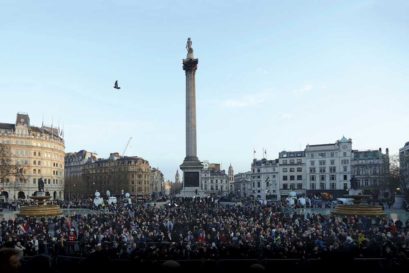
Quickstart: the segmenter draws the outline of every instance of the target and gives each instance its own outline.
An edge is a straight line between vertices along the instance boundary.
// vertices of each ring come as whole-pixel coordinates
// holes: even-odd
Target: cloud
[[[257,93],[259,94],[247,95],[246,95],[236,99],[229,99],[225,100],[222,104],[224,107],[233,108],[243,108],[256,106],[266,102],[268,99],[270,95],[269,93]]]
[[[303,87],[295,90],[294,89],[292,93],[296,95],[303,95],[311,91],[312,89],[313,91],[313,86],[310,84],[305,84]]]

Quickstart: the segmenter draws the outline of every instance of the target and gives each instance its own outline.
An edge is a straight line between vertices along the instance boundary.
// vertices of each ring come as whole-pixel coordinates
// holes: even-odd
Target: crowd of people
[[[53,256],[62,255],[88,257],[101,252],[112,258],[145,260],[190,259],[206,258],[213,259],[233,258],[238,259],[248,258],[313,259],[331,255],[366,258],[379,257],[407,262],[409,255],[409,220],[404,223],[399,220],[395,221],[382,217],[335,216],[284,210],[281,203],[262,204],[256,203],[246,203],[241,206],[222,206],[211,199],[177,199],[164,206],[123,205],[119,203],[111,206],[109,210],[104,210],[91,214],[41,218],[18,217],[13,220],[2,219],[0,223],[0,247],[12,248],[27,256],[42,254]]]

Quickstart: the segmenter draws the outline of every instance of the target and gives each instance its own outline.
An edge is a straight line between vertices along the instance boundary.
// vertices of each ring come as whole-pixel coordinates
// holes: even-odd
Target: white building
[[[252,179],[251,181],[252,171],[247,171],[249,172],[239,173],[235,175],[234,176],[234,192],[237,196],[242,197],[246,197],[252,195]]]
[[[275,199],[280,199],[279,186],[279,178],[278,180],[279,172],[278,159],[272,160],[268,160],[264,158],[260,160],[254,159],[251,166],[252,171],[251,178],[251,184],[252,190],[251,194],[256,198],[265,200],[270,198]]]
[[[335,197],[345,194],[348,189],[350,189],[351,169],[352,147],[352,140],[344,137],[342,139],[330,144],[307,145],[305,151],[307,174],[307,184],[306,186],[307,194],[316,194],[324,192],[330,193]]]
[[[299,194],[305,194],[306,184],[307,186],[306,177],[306,164],[305,151],[283,151],[279,153],[279,184],[280,192],[281,196],[288,196],[289,192],[296,192]]]
[[[207,161],[203,161],[203,169],[201,173],[201,188],[206,194],[210,194],[219,195],[223,196],[228,194],[230,190],[229,178],[225,171],[220,169],[220,164],[216,163],[210,163]]]

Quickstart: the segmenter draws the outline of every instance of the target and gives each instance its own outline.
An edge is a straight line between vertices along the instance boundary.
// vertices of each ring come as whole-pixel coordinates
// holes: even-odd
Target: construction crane
[[[126,151],[129,145],[131,140],[132,140],[132,138],[131,136],[128,140],[126,145],[122,154],[122,156],[125,156]]]

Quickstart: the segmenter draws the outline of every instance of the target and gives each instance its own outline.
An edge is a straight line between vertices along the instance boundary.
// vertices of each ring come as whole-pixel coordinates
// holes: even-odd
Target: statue
[[[40,192],[44,192],[44,182],[42,178],[41,177],[38,181],[38,191]]]
[[[190,37],[189,37],[186,44],[186,48],[188,52],[187,57],[189,59],[194,59],[193,54],[192,42]]]
[[[192,42],[190,37],[189,37],[186,44],[186,48],[188,52],[192,49]]]

